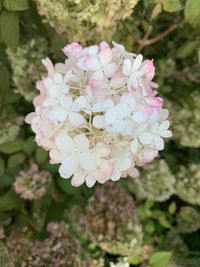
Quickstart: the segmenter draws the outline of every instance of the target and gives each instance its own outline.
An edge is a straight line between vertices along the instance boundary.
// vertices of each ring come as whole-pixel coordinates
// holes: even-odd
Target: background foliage
[[[200,267],[200,103],[200,0],[71,0],[13,0],[0,0],[0,267],[35,266],[52,266],[67,267],[100,266],[123,267],[129,266],[152,267]],[[108,183],[102,186],[98,185],[95,189],[73,188],[67,180],[59,178],[56,165],[49,165],[47,153],[35,145],[33,134],[28,126],[24,124],[24,116],[34,109],[31,102],[36,93],[35,82],[44,72],[40,59],[50,56],[54,61],[65,59],[60,49],[70,41],[78,41],[84,44],[92,44],[103,40],[120,42],[130,51],[144,54],[146,58],[153,58],[157,69],[156,81],[160,84],[159,92],[166,99],[165,104],[170,110],[173,133],[173,137],[167,144],[159,159],[143,169],[138,179],[125,179],[117,183]]]

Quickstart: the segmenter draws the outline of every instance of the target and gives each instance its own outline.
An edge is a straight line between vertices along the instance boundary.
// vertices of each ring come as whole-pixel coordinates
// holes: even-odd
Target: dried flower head
[[[37,39],[32,39],[26,43],[17,47],[16,49],[12,48],[7,48],[7,52],[11,65],[13,73],[13,81],[16,87],[16,92],[20,93],[26,100],[31,101],[36,94],[34,89],[36,80],[40,78],[42,73],[44,72],[44,68],[41,64],[41,58],[43,58],[48,51],[48,44],[44,38],[35,38]]]
[[[144,167],[142,171],[140,176],[136,179],[132,180],[134,181],[134,189],[136,193],[139,197],[152,199],[158,201],[164,201],[170,197],[175,191],[174,187],[175,183],[175,178],[171,172],[167,164],[164,160],[160,159],[160,160],[155,161],[148,165]]]
[[[84,209],[77,207],[73,208],[70,214],[70,220],[79,234],[90,240],[100,246],[102,250],[112,254],[117,254],[125,256],[139,253],[141,246],[143,235],[142,229],[137,217],[135,204],[131,196],[128,195],[124,188],[117,184],[109,182],[104,186],[98,187],[93,197],[91,197]]]
[[[85,182],[91,188],[96,182],[103,183],[108,180],[117,181],[120,177],[129,175],[133,177],[139,175],[134,166],[142,166],[152,161],[164,147],[163,138],[172,137],[169,129],[168,110],[163,109],[163,99],[157,96],[156,85],[152,80],[154,76],[155,68],[152,60],[143,60],[143,56],[127,52],[122,45],[113,42],[114,48],[112,48],[104,41],[99,44],[84,48],[79,44],[74,42],[66,46],[63,50],[67,58],[64,64],[59,63],[54,66],[48,58],[42,61],[48,71],[48,75],[36,84],[40,94],[33,101],[36,110],[26,117],[26,122],[30,124],[36,135],[36,141],[38,145],[49,151],[52,164],[61,163],[59,170],[61,177],[66,178],[72,177],[72,185],[79,186]]]
[[[76,40],[80,41],[84,43],[89,40],[99,40],[99,38],[111,38],[116,29],[116,25],[117,21],[122,20],[131,15],[132,11],[136,4],[137,4],[138,0],[109,0],[111,1],[103,0],[88,1],[82,0],[69,0],[71,1],[63,0],[36,0],[39,14],[45,17],[44,22],[48,22],[51,26],[55,28],[58,33],[66,36],[68,40]]]
[[[29,256],[27,260],[27,266],[32,267],[57,267],[55,266],[64,267],[72,266],[75,267],[85,267],[92,266],[92,260],[82,251],[79,243],[75,239],[69,232],[67,225],[62,222],[60,223],[52,222],[48,224],[47,230],[51,234],[48,238],[43,241],[36,241],[32,247]]]
[[[15,178],[14,187],[16,193],[20,195],[20,197],[24,199],[29,200],[41,199],[47,192],[49,188],[52,178],[51,174],[49,172],[45,171],[39,171],[39,169],[37,165],[33,163],[28,171],[21,171],[17,177]]]
[[[196,205],[200,205],[200,164],[196,163],[192,163],[187,166],[188,167],[182,166],[181,166],[179,171],[176,176],[176,192],[179,197],[183,200],[191,204]]]

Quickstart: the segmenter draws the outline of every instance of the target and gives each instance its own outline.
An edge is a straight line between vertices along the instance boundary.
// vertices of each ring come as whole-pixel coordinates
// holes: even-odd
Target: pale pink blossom
[[[152,60],[143,60],[143,56],[127,52],[124,46],[113,42],[114,47],[112,49],[107,42],[103,41],[98,45],[83,47],[75,42],[69,44],[62,49],[67,58],[63,63],[54,64],[47,58],[42,61],[47,70],[47,75],[35,84],[39,94],[33,101],[35,110],[26,117],[25,121],[31,125],[37,144],[49,152],[50,164],[60,164],[59,171],[61,178],[71,178],[72,186],[79,186],[84,183],[91,188],[96,182],[103,183],[109,180],[116,181],[124,177],[137,177],[139,173],[137,167],[147,164],[156,158],[160,150],[164,149],[164,138],[170,138],[172,134],[169,128],[170,124],[168,120],[169,111],[163,108],[163,99],[157,94],[158,85],[152,81],[155,74],[155,67]]]

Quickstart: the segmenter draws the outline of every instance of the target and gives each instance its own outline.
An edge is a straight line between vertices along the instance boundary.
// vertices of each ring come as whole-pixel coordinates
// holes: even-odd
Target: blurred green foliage
[[[200,267],[200,116],[200,0],[90,0],[53,0],[0,0],[0,267],[21,266],[50,266],[71,267],[88,266],[101,267],[105,266],[176,267]],[[165,104],[170,110],[173,133],[173,137],[166,145],[166,149],[161,153],[160,158],[142,170],[138,180],[124,179],[117,184],[98,186],[94,190],[85,187],[73,188],[68,180],[64,180],[59,177],[56,165],[50,165],[47,153],[36,146],[33,134],[28,126],[24,124],[24,116],[33,110],[31,101],[36,94],[35,83],[44,72],[40,59],[50,56],[54,61],[65,59],[60,49],[71,41],[78,41],[84,44],[99,43],[102,39],[109,41],[113,40],[121,43],[130,51],[138,53],[142,52],[146,58],[153,58],[157,68],[156,81],[160,86],[159,92],[165,100]],[[22,198],[27,189],[32,193],[36,192],[37,179],[45,183],[38,187],[46,189],[38,196],[31,199]],[[47,227],[48,222],[60,222],[52,225],[50,233]],[[31,172],[33,164],[37,164],[36,172]],[[46,185],[45,175],[51,178]],[[19,192],[17,193],[15,186],[17,179]],[[61,246],[61,251],[57,250],[57,246]],[[54,230],[58,229],[56,236]]]

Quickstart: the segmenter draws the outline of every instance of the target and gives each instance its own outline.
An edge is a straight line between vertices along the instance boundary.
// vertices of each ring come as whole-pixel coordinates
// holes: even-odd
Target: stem
[[[148,39],[148,37],[151,33],[153,29],[151,25],[149,29],[150,30],[148,30],[143,39],[138,40],[138,42],[140,45],[139,49],[138,49],[140,53],[146,45],[147,46],[154,44],[158,42],[162,39],[168,35],[178,27],[182,23],[183,19],[182,19],[180,20],[179,21],[174,23],[162,32],[156,36],[150,39]]]

